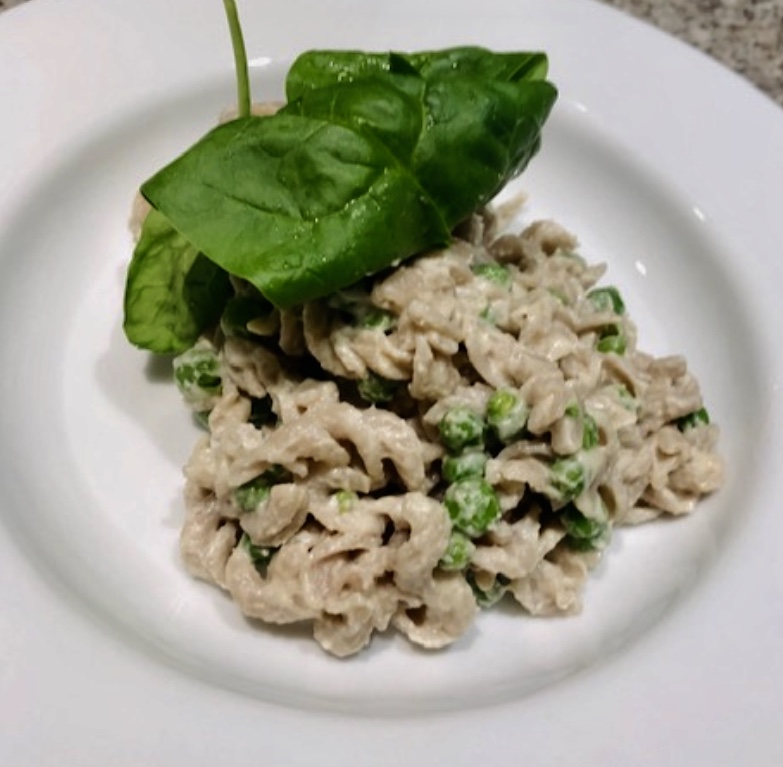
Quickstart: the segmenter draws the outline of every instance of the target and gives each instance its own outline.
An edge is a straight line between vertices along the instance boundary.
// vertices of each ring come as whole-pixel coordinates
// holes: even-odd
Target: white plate
[[[384,637],[360,658],[341,663],[325,656],[303,634],[250,627],[218,592],[187,577],[177,559],[181,472],[195,434],[164,369],[125,344],[119,327],[123,272],[131,244],[124,225],[135,185],[207,129],[233,95],[229,40],[218,0],[36,1],[0,17],[0,360],[0,599],[0,763],[11,765],[287,765],[552,764],[693,765],[780,764],[783,754],[779,725],[783,709],[783,580],[778,567],[783,528],[780,504],[782,346],[780,203],[783,198],[783,112],[735,76],[683,45],[590,0],[396,0],[382,5],[354,0],[241,3],[257,98],[280,95],[281,62],[308,47],[419,48],[471,42],[505,49],[545,48],[561,94],[540,154],[521,181],[532,196],[531,214],[555,217],[580,235],[587,258],[605,260],[639,323],[641,346],[657,353],[685,353],[721,426],[729,473],[727,487],[687,519],[621,533],[588,587],[584,614],[573,619],[537,621],[509,613],[483,615],[471,635],[444,653],[426,654]]]

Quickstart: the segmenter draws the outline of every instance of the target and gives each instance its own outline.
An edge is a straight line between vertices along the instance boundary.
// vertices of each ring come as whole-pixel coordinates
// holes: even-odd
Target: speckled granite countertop
[[[603,0],[608,3],[647,21],[704,51],[744,76],[783,106],[783,0]]]
[[[704,51],[745,77],[783,106],[783,0],[602,0],[607,3],[649,22]],[[0,0],[0,13],[4,10],[33,0]]]

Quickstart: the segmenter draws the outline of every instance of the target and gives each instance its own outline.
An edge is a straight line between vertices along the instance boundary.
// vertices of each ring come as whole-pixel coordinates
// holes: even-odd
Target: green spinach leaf
[[[511,177],[521,172],[538,150],[541,130],[555,98],[554,87],[543,81],[488,81],[472,74],[428,80],[418,75],[378,73],[368,77],[308,90],[284,109],[287,113],[317,117],[378,138],[408,167],[438,208],[449,230],[495,196]]]
[[[156,351],[181,350],[218,317],[227,297],[228,274],[247,280],[273,305],[284,308],[325,296],[427,249],[446,245],[454,226],[492,199],[510,179],[520,172],[539,149],[541,129],[557,96],[555,88],[545,80],[548,60],[540,53],[494,53],[474,46],[411,54],[314,51],[297,58],[287,78],[288,103],[278,114],[262,117],[244,116],[216,128],[142,186],[142,192],[161,217],[152,219],[129,270],[126,292],[126,331],[133,342]],[[194,286],[218,288],[209,298]]]
[[[476,46],[464,46],[439,50],[411,53],[369,53],[352,50],[316,50],[304,52],[293,63],[286,80],[286,94],[289,101],[301,98],[306,92],[329,86],[353,82],[389,73],[417,73],[426,80],[442,78],[474,76],[486,81],[518,82],[524,80],[545,80],[548,70],[548,57],[541,52],[495,52]]]
[[[436,206],[426,196],[410,171],[398,162],[385,146],[370,136],[322,120],[290,115],[243,118],[217,127],[189,151],[142,186],[142,193],[201,251],[226,271],[249,281],[278,308],[290,306],[333,292],[431,245],[446,243],[449,235]]]
[[[153,209],[147,216],[128,271],[124,303],[124,330],[128,339],[134,344],[160,354],[178,354],[192,346],[204,328],[216,321],[231,292],[229,276],[213,262],[203,256],[189,241],[176,231],[162,214]]]
[[[427,83],[414,71],[413,75],[392,74],[338,83],[330,83],[320,88],[307,90],[298,98],[288,103],[283,109],[284,113],[321,119],[357,131],[371,134],[385,145],[401,163],[410,166],[415,149],[424,128],[426,115],[422,107]]]
[[[447,222],[453,227],[492,199],[510,180],[521,172],[539,149],[541,129],[555,98],[554,88],[546,82],[484,82],[469,76],[434,81],[428,85],[425,97],[426,126],[418,142],[413,159],[413,168],[422,185],[437,204]]]
[[[274,305],[286,307],[321,297],[427,248],[445,245],[451,228],[492,197],[523,168],[538,149],[541,128],[557,95],[553,86],[543,80],[487,80],[473,72],[496,71],[513,78],[532,59],[505,55],[471,53],[463,76],[440,76],[443,61],[434,54],[412,61],[404,74],[391,73],[377,66],[369,77],[307,91],[277,115],[239,119],[216,129],[141,187],[144,195],[199,250],[229,273],[247,279]],[[413,71],[415,62],[434,74],[428,79]],[[378,54],[368,54],[363,70],[380,60]]]

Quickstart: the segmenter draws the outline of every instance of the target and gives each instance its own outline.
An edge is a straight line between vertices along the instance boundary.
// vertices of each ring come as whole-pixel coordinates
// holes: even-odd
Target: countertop
[[[704,51],[743,76],[783,107],[783,0],[601,0],[646,21]],[[33,0],[0,0],[0,13],[6,10]]]

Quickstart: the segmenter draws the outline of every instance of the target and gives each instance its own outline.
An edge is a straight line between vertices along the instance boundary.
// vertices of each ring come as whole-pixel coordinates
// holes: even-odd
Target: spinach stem
[[[237,85],[238,109],[238,117],[248,117],[251,112],[251,101],[247,55],[238,12],[235,0],[224,0],[224,4],[231,36],[234,53]]]

